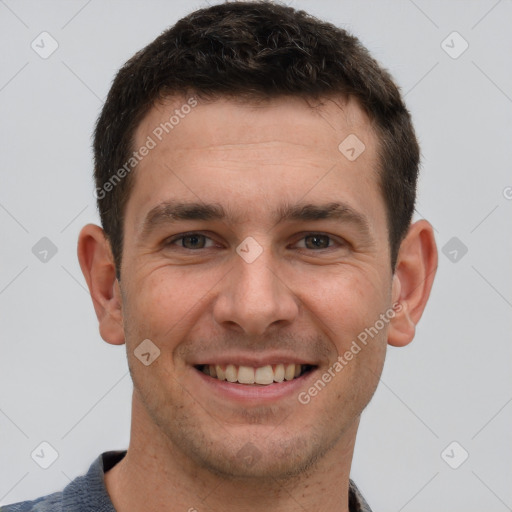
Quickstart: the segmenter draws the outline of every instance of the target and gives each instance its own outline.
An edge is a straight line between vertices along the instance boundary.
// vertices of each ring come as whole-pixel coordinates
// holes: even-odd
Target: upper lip
[[[273,352],[275,353],[271,353],[267,353],[258,355],[253,353],[249,354],[240,353],[212,355],[203,355],[190,363],[194,366],[209,365],[225,365],[232,364],[236,366],[244,366],[257,368],[269,365],[282,364],[298,364],[315,366],[318,364],[310,359],[298,357],[296,354]]]

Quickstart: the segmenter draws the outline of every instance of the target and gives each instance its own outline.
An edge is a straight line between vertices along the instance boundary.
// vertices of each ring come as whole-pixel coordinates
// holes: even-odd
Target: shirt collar
[[[371,509],[356,485],[352,480],[349,480],[349,512],[372,512]],[[116,464],[126,455],[127,451],[118,450],[120,451],[111,451],[102,453],[100,459],[102,464],[103,474],[113,467]]]

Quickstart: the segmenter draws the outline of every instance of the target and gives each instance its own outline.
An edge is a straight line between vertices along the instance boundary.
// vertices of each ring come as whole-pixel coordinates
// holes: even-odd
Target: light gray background
[[[390,348],[381,384],[362,419],[351,473],[375,511],[512,511],[511,375],[512,279],[512,199],[512,83],[512,3],[508,1],[390,1],[294,0],[288,2],[354,32],[397,80],[412,113],[422,149],[423,159],[416,218],[426,217],[435,227],[440,259],[433,292],[412,344],[405,349]],[[127,448],[129,438],[131,382],[127,369],[125,347],[108,345],[100,338],[92,303],[75,255],[78,230],[87,222],[99,223],[93,195],[91,140],[92,129],[116,70],[134,53],[185,14],[207,3],[203,1],[30,1],[0,0],[0,38],[3,58],[0,70],[1,145],[0,230],[2,237],[0,268],[0,462],[0,505],[60,490],[73,478],[84,473],[100,451]],[[48,31],[60,46],[48,59],[42,59],[30,46],[42,31]],[[30,456],[43,440],[57,449],[58,459],[45,471]],[[440,44],[455,30],[470,44],[467,50],[454,60]],[[57,254],[44,264],[32,252],[33,245],[46,236],[59,248]],[[455,236],[469,249],[454,262],[441,249]],[[461,445],[444,457],[454,465],[465,449],[470,457],[457,469],[452,469],[440,455],[453,440]],[[445,44],[458,53],[463,41],[452,36]]]

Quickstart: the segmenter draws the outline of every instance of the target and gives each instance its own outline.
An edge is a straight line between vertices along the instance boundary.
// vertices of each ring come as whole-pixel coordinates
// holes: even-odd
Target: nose
[[[225,278],[213,309],[214,318],[220,325],[238,328],[248,335],[262,335],[273,326],[290,324],[297,317],[299,310],[298,300],[283,275],[279,272],[279,268],[269,250],[265,250],[256,260],[249,263],[237,255],[234,259],[234,268]]]

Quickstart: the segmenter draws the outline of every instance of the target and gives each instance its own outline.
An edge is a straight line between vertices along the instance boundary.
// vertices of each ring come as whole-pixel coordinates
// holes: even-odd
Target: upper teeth
[[[268,365],[256,368],[245,366],[238,366],[230,364],[228,365],[204,365],[201,370],[209,376],[214,377],[220,380],[226,380],[230,382],[238,382],[244,384],[255,384],[266,385],[285,380],[291,380],[301,374],[303,367],[301,364],[284,364]]]

